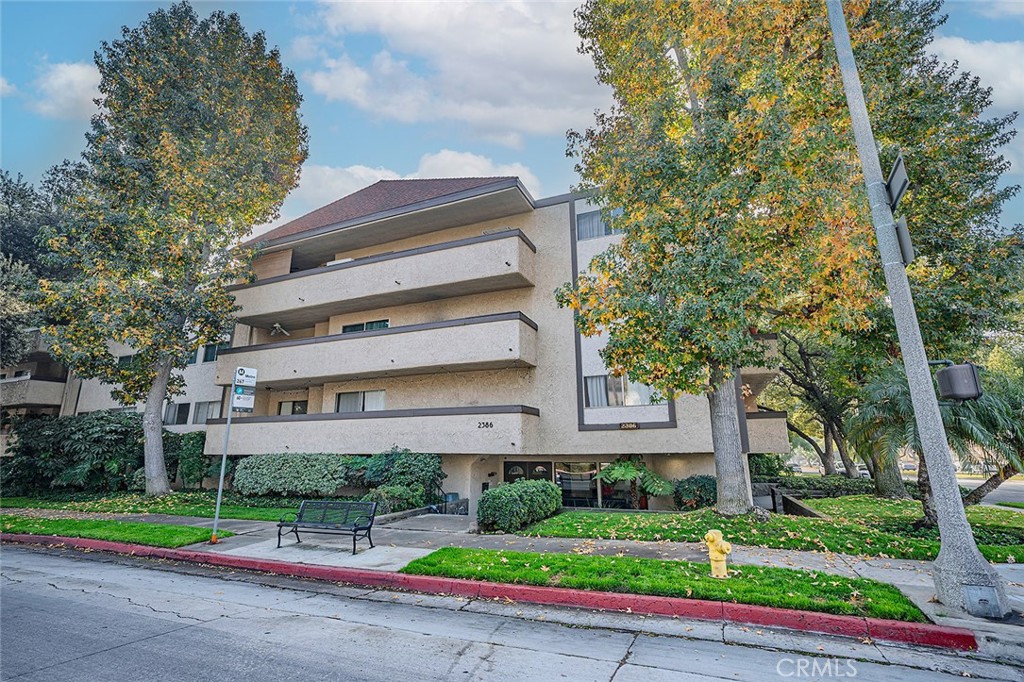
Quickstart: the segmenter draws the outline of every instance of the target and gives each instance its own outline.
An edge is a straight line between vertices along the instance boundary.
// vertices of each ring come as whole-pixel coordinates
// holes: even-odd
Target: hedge
[[[717,484],[714,476],[706,475],[697,475],[678,480],[674,483],[673,498],[677,509],[686,511],[715,505],[717,500]]]
[[[841,475],[819,476],[792,476],[784,475],[771,477],[751,477],[756,482],[776,483],[787,493],[791,493],[795,496],[841,497],[862,494],[875,495],[874,481],[867,478],[851,478]],[[916,481],[903,481],[909,495],[915,499],[920,499],[920,490]],[[967,488],[960,486],[961,497],[965,496],[970,492]]]
[[[426,503],[424,491],[420,486],[386,485],[375,488],[362,497],[362,501],[377,502],[376,514],[381,515],[423,507]]]
[[[562,505],[562,494],[560,489],[550,481],[534,480],[522,480],[514,483],[500,485],[484,492],[480,499],[477,511],[477,519],[480,527],[485,530],[500,530],[506,532],[515,532],[530,524],[547,518],[558,512]]]
[[[362,487],[363,475],[367,458],[326,453],[282,453],[250,456],[239,461],[236,466],[233,481],[234,490],[243,495],[275,495],[305,497],[330,497],[341,487]]]

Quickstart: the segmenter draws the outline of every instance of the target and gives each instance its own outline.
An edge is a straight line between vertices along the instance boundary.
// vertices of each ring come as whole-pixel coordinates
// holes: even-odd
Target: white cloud
[[[87,119],[98,110],[93,100],[99,97],[98,87],[100,80],[100,75],[94,64],[80,63],[59,63],[45,66],[40,76],[34,82],[37,95],[31,105],[34,110],[47,117],[65,119]]]
[[[386,46],[367,59],[345,51],[324,58],[320,66],[303,74],[314,91],[330,100],[348,102],[364,110],[399,121],[449,121],[469,124],[475,133],[511,147],[521,144],[522,134],[560,134],[568,128],[586,127],[594,109],[610,105],[610,92],[594,81],[595,71],[590,58],[575,51],[579,41],[573,30],[573,2],[530,3],[508,0],[498,2],[455,1],[442,3],[348,2],[321,4],[322,21],[329,35],[377,34]]]
[[[932,49],[939,58],[948,62],[958,61],[961,68],[980,78],[982,85],[992,89],[992,113],[999,115],[1017,111],[1024,115],[1024,41],[970,41],[960,37],[939,37],[932,44]],[[1018,134],[1002,152],[1013,164],[1013,172],[1018,173],[1024,170],[1024,136]],[[1021,120],[1015,124],[1019,127]]]
[[[971,6],[974,11],[987,17],[998,18],[1010,16],[1024,16],[1024,0],[990,0],[981,2],[972,2]]]
[[[16,94],[17,88],[12,84],[4,77],[0,76],[0,97]]]
[[[487,157],[468,152],[460,152],[444,149],[439,152],[422,156],[415,172],[408,177],[419,178],[462,177],[517,176],[535,199],[539,198],[541,189],[539,180],[529,168],[522,163],[498,164]]]
[[[495,176],[518,176],[534,198],[539,198],[541,187],[538,178],[528,167],[520,163],[500,164],[482,155],[443,149],[438,152],[421,156],[415,172],[403,175],[391,169],[358,165],[339,167],[308,163],[303,166],[299,187],[289,194],[282,208],[280,218],[266,225],[255,227],[251,236],[257,236],[285,223],[383,179]]]

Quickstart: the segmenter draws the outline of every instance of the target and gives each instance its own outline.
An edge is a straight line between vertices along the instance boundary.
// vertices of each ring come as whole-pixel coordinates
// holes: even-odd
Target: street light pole
[[[934,564],[934,576],[938,600],[950,607],[965,610],[974,615],[1002,618],[1012,613],[1001,578],[979,552],[964,510],[928,364],[892,213],[888,191],[883,176],[843,11],[841,0],[826,0],[831,28],[864,176],[878,245],[895,321],[918,430],[933,489],[941,541],[940,552]]]

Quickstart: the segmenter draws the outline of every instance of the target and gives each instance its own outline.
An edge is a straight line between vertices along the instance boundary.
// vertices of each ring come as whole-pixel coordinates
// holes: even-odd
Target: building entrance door
[[[503,468],[503,481],[510,483],[525,479],[530,480],[553,480],[553,466],[552,462],[506,461]]]

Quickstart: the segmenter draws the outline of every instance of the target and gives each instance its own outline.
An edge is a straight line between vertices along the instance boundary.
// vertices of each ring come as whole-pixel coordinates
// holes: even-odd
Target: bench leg
[[[371,548],[373,548],[374,547],[374,543],[373,543],[371,534],[371,530],[368,529],[367,532],[366,536],[370,543]]]
[[[301,540],[298,531],[297,526],[295,526],[293,530],[296,540],[297,543],[301,543]]]
[[[355,555],[356,553],[356,547],[357,537],[355,533],[353,533],[352,537],[352,541],[353,549],[352,554]]]

